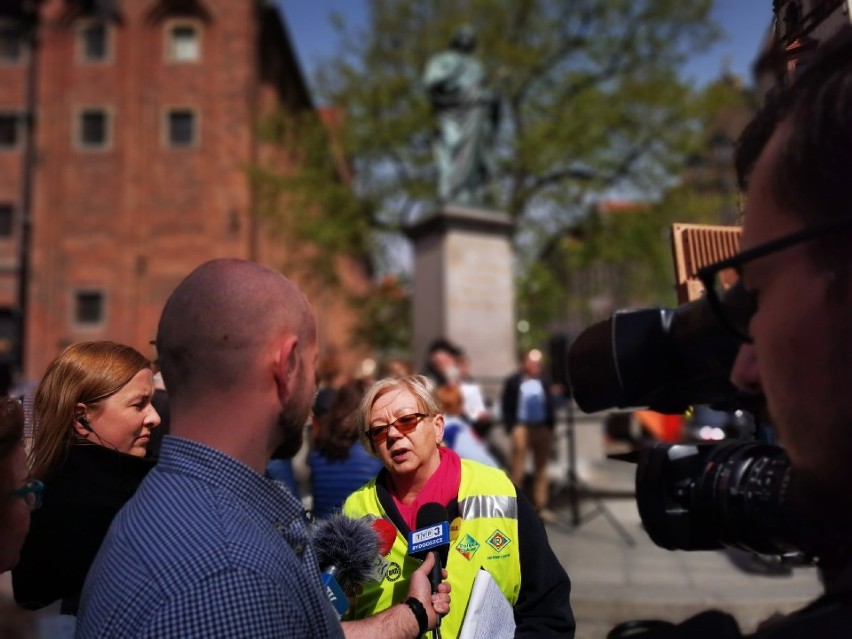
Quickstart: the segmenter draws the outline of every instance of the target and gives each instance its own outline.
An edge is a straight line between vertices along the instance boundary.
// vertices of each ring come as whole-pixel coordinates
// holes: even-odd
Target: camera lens
[[[643,524],[654,543],[666,549],[701,550],[718,548],[724,545],[764,554],[786,554],[797,550],[794,540],[797,536],[795,518],[786,499],[790,470],[789,460],[782,448],[755,442],[724,442],[674,445],[657,445],[642,452],[637,468],[636,481],[637,503]]]

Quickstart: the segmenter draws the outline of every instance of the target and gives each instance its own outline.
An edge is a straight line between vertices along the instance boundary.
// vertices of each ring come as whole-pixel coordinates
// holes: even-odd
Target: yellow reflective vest
[[[461,459],[461,479],[458,498],[458,515],[450,521],[450,544],[446,567],[451,588],[451,610],[441,621],[441,631],[443,639],[451,639],[459,635],[474,580],[478,571],[483,568],[491,574],[511,604],[516,604],[521,585],[516,492],[514,486],[502,470]],[[407,596],[411,574],[421,565],[421,561],[408,555],[407,537],[398,529],[395,541],[388,557],[389,566],[382,582],[365,582],[363,593],[358,596],[354,607],[348,614],[347,619],[366,618],[405,600]],[[346,499],[342,512],[348,516],[355,518],[370,514],[399,521],[399,516],[389,517],[377,494],[375,478]]]

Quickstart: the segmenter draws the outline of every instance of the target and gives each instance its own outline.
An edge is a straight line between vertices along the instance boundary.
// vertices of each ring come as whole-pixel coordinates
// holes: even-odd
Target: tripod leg
[[[633,538],[602,501],[600,498],[595,498],[599,512],[607,519],[610,524],[622,538],[628,546],[635,546],[635,541]]]
[[[576,473],[577,462],[576,457],[575,426],[573,407],[573,400],[569,399],[566,405],[567,411],[567,435],[568,457],[568,487],[570,494],[572,517],[572,526],[576,529],[583,523],[583,519],[587,520],[597,514],[603,515],[628,546],[635,546],[635,540],[615,517],[599,497],[593,497],[596,505],[595,509],[585,515],[580,514],[580,493],[582,489],[581,483]]]

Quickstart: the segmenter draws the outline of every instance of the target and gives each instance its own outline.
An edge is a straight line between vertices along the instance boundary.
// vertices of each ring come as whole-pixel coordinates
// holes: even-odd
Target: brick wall
[[[79,28],[86,18],[72,12],[76,2],[49,0],[43,4],[38,91],[38,157],[34,190],[30,301],[27,311],[26,378],[38,378],[51,359],[66,345],[84,339],[111,339],[130,344],[152,358],[155,354],[150,344],[162,306],[175,284],[201,261],[224,256],[259,259],[277,267],[275,254],[286,246],[286,238],[270,236],[251,219],[251,196],[245,170],[259,156],[254,124],[261,109],[285,102],[291,108],[312,108],[295,60],[279,60],[275,67],[283,72],[273,79],[262,77],[259,61],[261,26],[253,1],[198,0],[199,15],[174,15],[169,6],[193,4],[159,0],[119,0],[119,20],[108,25],[108,58],[102,62],[81,61]],[[319,314],[331,313],[341,321],[324,322],[323,346],[345,346],[352,319],[338,300],[308,289]],[[108,115],[108,143],[102,150],[81,149],[77,127],[81,109],[102,108]],[[169,30],[178,23],[196,26],[202,53],[196,62],[173,62],[166,53]],[[18,65],[0,66],[0,109],[23,108],[26,61]],[[198,134],[194,145],[177,149],[166,142],[167,113],[172,108],[195,113]],[[20,152],[0,152],[0,200],[18,201],[20,191]],[[73,320],[76,291],[101,291],[105,304],[103,322],[83,326]],[[2,265],[17,260],[17,242],[0,240],[0,306],[15,300],[14,272],[6,273]],[[285,40],[263,49],[284,57],[293,55]],[[285,37],[283,30],[265,27],[262,37]],[[365,275],[350,285],[365,287]]]

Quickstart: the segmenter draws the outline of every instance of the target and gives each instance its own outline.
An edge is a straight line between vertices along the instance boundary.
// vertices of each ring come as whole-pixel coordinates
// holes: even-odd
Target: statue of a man
[[[499,119],[499,97],[486,86],[483,66],[472,54],[477,44],[473,29],[464,25],[453,36],[450,49],[432,56],[427,63],[424,75],[424,83],[437,117],[436,133],[433,147],[439,175],[438,195],[441,202],[475,206],[483,204],[486,183],[493,174],[494,154],[493,150]]]

